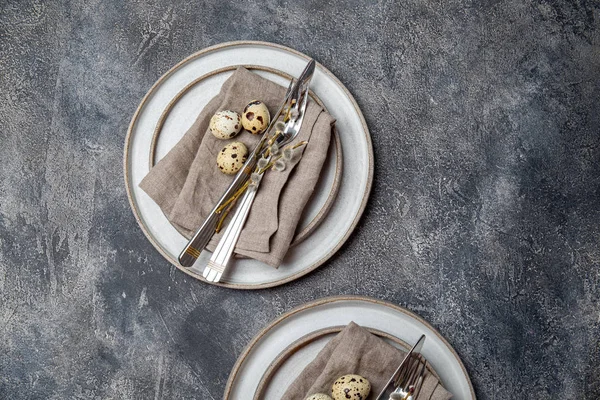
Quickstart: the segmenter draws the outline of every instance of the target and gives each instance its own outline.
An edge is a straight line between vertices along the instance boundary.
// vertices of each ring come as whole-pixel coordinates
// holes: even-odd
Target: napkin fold
[[[356,324],[352,322],[325,346],[313,361],[305,368],[288,389],[282,398],[290,400],[304,400],[307,396],[317,393],[330,394],[331,386],[337,378],[349,374],[358,374],[368,379],[372,386],[370,398],[375,398],[383,389],[389,379],[401,363],[406,353],[387,343]],[[452,394],[446,390],[432,373],[427,370],[418,399],[441,400],[451,399]]]
[[[216,156],[225,144],[235,141],[243,142],[251,151],[263,135],[254,135],[243,131],[234,138],[226,141],[215,138],[209,131],[209,123],[212,115],[221,110],[232,110],[241,114],[246,104],[253,100],[262,100],[267,106],[273,117],[285,97],[285,88],[240,66],[223,84],[219,94],[206,105],[190,128],[168,154],[155,165],[139,185],[159,206],[170,222],[188,239],[207,217],[233,178],[220,172],[216,165]],[[314,190],[328,152],[334,119],[317,104],[309,100],[300,132],[294,142],[307,141],[302,157],[298,157],[281,172],[269,171],[265,173],[247,220],[236,247],[235,253],[256,259],[274,267],[280,265],[292,241],[303,210]],[[207,248],[213,252],[221,234],[215,234]]]

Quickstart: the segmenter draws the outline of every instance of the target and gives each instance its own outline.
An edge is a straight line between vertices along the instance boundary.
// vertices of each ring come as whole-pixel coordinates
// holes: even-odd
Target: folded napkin
[[[233,139],[226,141],[217,139],[209,132],[209,120],[219,110],[233,110],[241,114],[246,104],[253,100],[262,100],[274,117],[284,98],[287,89],[240,66],[223,84],[220,93],[207,104],[191,127],[169,153],[154,166],[140,184],[141,188],[158,204],[170,222],[183,234],[189,238],[205,219],[234,177],[221,173],[216,165],[216,156],[225,144],[235,141],[243,142],[250,152],[262,136],[243,131]],[[334,119],[317,104],[309,99],[301,130],[293,143],[305,140],[309,143],[303,148],[303,154],[281,172],[271,171],[266,172],[235,250],[237,254],[253,258],[275,267],[280,265],[291,243],[304,208],[316,185],[328,151]],[[207,248],[213,251],[221,235],[215,234]]]
[[[375,398],[383,389],[389,379],[403,360],[406,353],[399,350],[352,322],[326,345],[317,356],[303,371],[288,389],[282,398],[289,400],[304,400],[307,396],[317,393],[330,394],[331,386],[336,379],[346,374],[358,374],[368,379],[372,387],[369,398]],[[443,400],[451,399],[452,395],[440,383],[434,375],[427,371],[418,399]]]

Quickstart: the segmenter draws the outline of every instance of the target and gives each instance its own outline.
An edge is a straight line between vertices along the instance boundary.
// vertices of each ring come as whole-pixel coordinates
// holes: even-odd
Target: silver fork
[[[253,187],[248,189],[241,199],[240,203],[203,272],[203,276],[207,281],[214,282],[219,282],[228,265],[256,195],[261,180],[254,183]],[[282,134],[277,138],[275,142],[281,149],[296,138],[301,127],[307,105],[310,78],[300,82],[297,92],[291,97],[288,109],[288,115],[298,115],[294,118],[291,118],[286,124]],[[271,161],[271,154],[266,160]]]
[[[422,335],[417,342],[407,354],[401,363],[380,393],[375,400],[416,400],[423,383],[426,370],[426,361],[420,353],[426,336]]]
[[[421,354],[415,353],[411,355],[411,360],[401,372],[394,384],[396,388],[390,395],[389,400],[416,400],[417,398],[423,383],[426,370],[426,362]]]

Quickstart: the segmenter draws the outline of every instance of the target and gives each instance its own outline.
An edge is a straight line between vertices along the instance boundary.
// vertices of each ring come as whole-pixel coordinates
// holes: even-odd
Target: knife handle
[[[207,245],[215,231],[219,218],[219,214],[212,212],[206,219],[200,228],[195,233],[191,240],[187,244],[178,257],[179,263],[184,267],[191,268],[199,256],[202,250]]]

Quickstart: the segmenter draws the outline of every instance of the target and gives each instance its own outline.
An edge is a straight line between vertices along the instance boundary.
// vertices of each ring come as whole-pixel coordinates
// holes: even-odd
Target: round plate
[[[192,81],[171,100],[157,122],[150,144],[149,165],[149,170],[162,158],[163,158],[188,130],[190,124],[185,122],[186,117],[195,117],[198,112],[198,105],[207,102],[218,93],[212,93],[204,88],[210,85],[208,79],[216,79],[220,82],[225,81],[239,66],[235,65],[209,72]],[[291,245],[295,246],[307,237],[318,225],[323,219],[329,210],[337,194],[341,181],[342,168],[341,145],[337,132],[334,128],[332,135],[332,141],[326,161],[323,167],[323,171],[315,189],[316,195],[310,199],[299,222],[298,230]],[[291,80],[292,76],[281,71],[266,67],[247,65],[242,65],[247,69],[273,80],[283,78],[287,81]],[[328,111],[322,102],[311,90],[310,94],[312,100]],[[189,239],[190,237],[173,225],[179,233]],[[130,164],[140,166],[140,162],[135,161]],[[140,160],[142,165],[144,160]]]
[[[372,181],[373,165],[372,147],[367,126],[358,106],[348,91],[332,73],[318,63],[311,85],[313,91],[337,120],[336,129],[339,134],[344,172],[342,175],[336,200],[332,202],[328,213],[322,213],[322,224],[310,224],[323,208],[331,190],[316,191],[309,210],[302,228],[313,231],[302,242],[291,248],[280,268],[276,269],[251,259],[237,260],[235,266],[219,285],[239,289],[255,289],[276,286],[293,280],[315,269],[331,257],[344,243],[356,225],[365,207]],[[138,186],[149,170],[149,156],[153,142],[152,138],[164,112],[178,95],[198,78],[235,65],[250,65],[282,72],[297,77],[308,61],[308,57],[294,50],[274,44],[261,42],[230,42],[205,49],[183,60],[159,79],[145,96],[133,117],[126,138],[124,161],[126,189],[134,214],[144,233],[158,251],[174,265],[193,277],[204,280],[198,270],[181,268],[177,261],[177,256],[187,241],[168,221],[157,206]],[[197,116],[197,111],[217,92],[228,75],[220,72],[205,80],[181,97],[182,104],[203,98],[201,93],[211,93],[201,102],[195,102],[196,113],[185,113],[183,106],[175,105],[164,123],[166,129],[178,125],[179,136],[169,134],[169,139],[156,143],[156,154],[158,159],[173,146]],[[286,79],[268,71],[258,71],[258,73],[283,85],[287,85]],[[196,265],[203,265],[208,262],[209,254],[204,251]],[[326,173],[324,178],[331,188],[336,173]]]
[[[264,393],[264,400],[280,399],[288,386],[333,336],[332,334],[320,335],[319,331],[345,326],[352,321],[390,339],[397,338],[399,346],[406,348],[406,343],[415,343],[423,333],[427,337],[422,352],[447,389],[453,394],[453,399],[462,400],[476,399],[470,379],[458,355],[450,345],[432,326],[415,314],[403,308],[387,302],[370,298],[351,296],[340,296],[321,299],[301,306],[281,316],[264,329],[250,342],[237,361],[229,377],[224,396],[225,400],[245,400],[259,392]],[[302,350],[295,353],[289,349]],[[306,341],[315,335],[316,339]],[[300,345],[307,341],[305,346]]]

